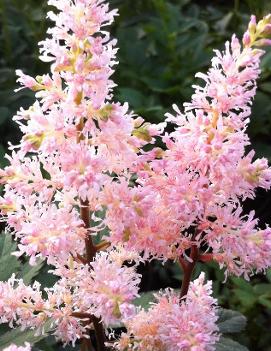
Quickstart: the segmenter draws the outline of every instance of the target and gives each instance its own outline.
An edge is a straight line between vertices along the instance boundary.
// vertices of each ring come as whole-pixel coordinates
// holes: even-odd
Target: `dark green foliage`
[[[30,0],[26,1],[16,0],[1,0],[0,3],[0,128],[0,165],[4,165],[3,156],[9,140],[15,143],[19,140],[20,134],[15,124],[10,119],[20,107],[27,107],[33,102],[33,93],[27,90],[21,90],[15,95],[13,91],[17,87],[15,81],[15,69],[21,69],[30,74],[36,75],[47,71],[46,65],[38,61],[38,47],[37,43],[44,38],[47,25],[49,24],[45,21],[46,5],[46,1]]]
[[[44,332],[46,332],[42,335],[37,335],[37,334],[36,330],[25,330],[23,331],[19,328],[8,331],[2,335],[1,334],[0,345],[0,350],[2,350],[7,347],[11,344],[15,344],[19,346],[23,346],[25,342],[29,342],[31,345],[45,338],[46,338],[46,333],[50,330],[50,326],[51,322],[50,320],[45,323],[44,328]]]

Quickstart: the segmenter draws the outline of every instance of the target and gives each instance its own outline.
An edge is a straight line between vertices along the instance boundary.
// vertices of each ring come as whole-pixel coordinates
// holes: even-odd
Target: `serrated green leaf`
[[[0,234],[0,257],[5,256],[5,255],[10,253],[13,249],[16,249],[16,245],[12,240],[12,239],[11,235],[8,234],[3,232],[3,233]]]
[[[215,351],[249,351],[246,347],[231,339],[223,337],[220,337],[220,339],[218,343],[217,342]]]
[[[219,331],[224,334],[225,333],[236,333],[240,332],[245,329],[246,323],[247,321],[245,316],[244,316],[240,313],[236,311],[225,309],[220,309],[219,312],[219,318],[218,323]]]
[[[0,281],[5,281],[9,279],[12,274],[13,273],[17,271],[20,265],[20,263],[16,256],[12,255],[12,252],[16,251],[17,245],[16,247],[16,243],[12,241],[12,237],[10,234],[6,234],[2,233],[1,235],[0,233]]]
[[[44,265],[44,261],[43,260],[39,260],[35,266],[32,266],[28,263],[24,264],[22,269],[19,273],[17,277],[20,278],[22,278],[24,282],[24,284],[29,285],[34,277],[36,277],[43,266]]]
[[[0,343],[0,350],[1,350],[7,347],[12,343],[17,345],[18,346],[22,346],[26,342],[30,343],[32,345],[45,338],[48,334],[48,333],[51,329],[51,325],[52,321],[48,320],[44,325],[44,335],[34,335],[38,332],[35,330],[25,330],[23,331],[18,328],[19,329],[14,329],[8,332],[1,336]]]
[[[42,266],[39,273],[38,274],[35,278],[35,280],[39,282],[41,284],[42,288],[47,287],[52,287],[59,279],[59,277],[53,274],[49,273],[49,271],[54,269],[54,267],[47,264],[46,264]]]

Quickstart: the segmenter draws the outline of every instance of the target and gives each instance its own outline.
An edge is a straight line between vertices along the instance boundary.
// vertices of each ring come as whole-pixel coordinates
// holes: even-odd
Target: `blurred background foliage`
[[[118,85],[115,91],[115,98],[123,102],[127,100],[133,110],[148,120],[155,123],[163,121],[165,112],[171,110],[171,104],[176,103],[180,106],[190,98],[195,80],[194,76],[197,71],[207,71],[214,48],[223,49],[223,43],[231,37],[232,33],[239,35],[244,31],[252,13],[260,17],[271,11],[271,1],[267,0],[132,0],[109,0],[111,6],[119,8],[119,16],[111,31],[118,40],[119,51],[118,55],[119,63],[114,79]],[[8,141],[16,144],[20,138],[19,130],[12,121],[12,117],[19,108],[29,106],[33,101],[33,94],[26,90],[21,90],[16,94],[12,93],[16,87],[15,69],[20,69],[33,76],[48,72],[48,66],[38,61],[38,42],[44,38],[46,29],[49,24],[45,18],[47,9],[46,0],[0,0],[0,165],[5,166],[4,156],[8,146]],[[208,276],[214,280],[214,291],[222,306],[238,310],[246,315],[248,319],[247,329],[238,339],[252,351],[271,351],[271,270],[265,276],[255,275],[250,284],[239,278],[230,278],[223,285],[224,275],[213,263],[207,266],[198,266],[195,276],[201,269],[206,271]],[[266,156],[271,162],[271,51],[269,49],[262,62],[262,74],[257,95],[254,103],[249,132],[250,138],[258,156]],[[176,265],[170,264],[161,265],[155,261],[142,268],[143,277],[142,291],[153,290],[168,286],[180,287],[181,271]],[[257,199],[246,203],[246,211],[255,208],[261,224],[270,223],[271,194],[259,191]],[[49,276],[43,268],[45,278]]]

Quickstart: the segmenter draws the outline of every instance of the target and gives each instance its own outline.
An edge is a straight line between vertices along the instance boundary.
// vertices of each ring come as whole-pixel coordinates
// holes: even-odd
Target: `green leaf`
[[[266,273],[266,277],[269,282],[271,283],[271,269],[269,268]]]
[[[248,349],[246,347],[231,339],[223,337],[220,337],[220,339],[218,343],[217,342],[215,351],[248,351]]]
[[[266,157],[270,162],[271,158],[271,146],[269,144],[262,142],[259,141],[254,143],[254,147],[256,151],[256,157]]]
[[[29,285],[34,277],[36,277],[43,266],[44,265],[44,261],[43,260],[39,260],[36,265],[32,266],[28,263],[24,264],[22,270],[19,272],[18,277],[18,278],[22,278],[24,282],[24,284]]]
[[[9,116],[9,109],[6,107],[0,107],[0,125],[1,125],[6,121],[8,116]]]
[[[32,345],[46,337],[51,329],[51,325],[52,321],[48,320],[44,325],[44,335],[36,335],[37,331],[38,330],[25,330],[23,331],[18,328],[8,332],[1,336],[0,343],[0,350],[2,350],[7,347],[11,344],[13,343],[17,345],[18,346],[22,346],[26,342],[30,343]]]
[[[3,145],[0,144],[0,167],[3,168],[8,164],[8,162],[6,158],[4,158],[5,154],[6,154],[6,150]]]
[[[16,243],[12,241],[12,236],[9,234],[2,233],[1,235],[0,233],[0,281],[5,281],[9,279],[12,274],[13,273],[17,271],[20,265],[20,263],[17,258],[13,254],[12,256],[12,252],[16,251],[17,247]]]
[[[258,295],[265,295],[269,294],[271,297],[271,284],[263,283],[258,284],[254,285],[253,290],[254,288],[255,293]]]
[[[119,92],[118,97],[121,101],[127,101],[134,107],[132,108],[140,107],[144,106],[145,102],[145,96],[140,92],[134,89],[130,88],[126,87],[128,88],[119,88]]]
[[[42,267],[45,261],[39,260],[35,266],[31,266],[28,262],[23,265],[18,258],[12,254],[17,248],[17,244],[13,240],[11,234],[5,233],[1,233],[0,236],[0,281],[4,281],[8,280],[13,273],[17,273],[17,278],[22,279],[26,285],[29,285],[34,277],[37,276]]]
[[[257,296],[254,295],[248,291],[245,291],[240,289],[236,289],[234,290],[235,294],[238,298],[244,307],[250,308],[255,304],[257,300]]]
[[[47,264],[46,264],[42,266],[39,273],[36,277],[35,280],[39,282],[41,284],[42,288],[47,287],[52,287],[59,279],[59,277],[49,272],[50,271],[54,269],[54,267]]]
[[[147,293],[142,293],[141,292],[140,297],[136,298],[133,302],[135,306],[139,306],[145,309],[148,309],[150,307],[150,303],[155,301],[154,292],[145,292]]]
[[[244,316],[240,313],[236,311],[225,309],[220,309],[219,312],[219,318],[218,323],[219,331],[222,333],[237,333],[245,329],[246,323],[247,321],[245,316]]]
[[[270,295],[263,295],[259,297],[258,302],[262,305],[269,309],[271,309],[271,299]]]

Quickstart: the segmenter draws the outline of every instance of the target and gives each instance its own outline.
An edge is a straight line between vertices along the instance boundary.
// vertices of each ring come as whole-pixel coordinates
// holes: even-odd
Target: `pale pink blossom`
[[[225,266],[228,273],[233,273],[238,276],[243,275],[247,279],[254,270],[259,271],[263,271],[268,268],[271,264],[270,249],[271,251],[271,229],[268,227],[262,230],[257,228],[258,220],[254,218],[254,211],[246,216],[241,214],[242,210],[240,207],[236,208],[232,206],[213,206],[207,213],[207,221],[202,223],[206,235],[203,240],[207,242],[212,249],[214,258],[221,266]]]
[[[111,251],[107,252],[102,252],[98,254],[90,265],[90,269],[83,271],[84,273],[78,282],[78,301],[81,301],[81,308],[86,311],[102,319],[106,326],[114,324],[122,320],[130,319],[135,313],[135,307],[132,303],[135,298],[139,296],[138,292],[140,280],[140,275],[135,270],[135,266],[126,267],[118,258],[125,253],[123,250]],[[126,258],[129,259],[129,253]],[[134,254],[132,259],[134,259]]]
[[[212,290],[210,281],[204,284],[204,273],[200,277],[191,284],[187,295],[187,299],[180,302],[177,294],[170,290],[156,296],[157,302],[151,306],[148,311],[140,310],[136,316],[126,322],[127,329],[127,333],[122,334],[120,340],[116,345],[118,350],[155,351],[210,351],[215,350],[215,344],[219,338],[217,323],[217,301],[211,297]]]
[[[14,344],[13,344],[8,347],[2,350],[5,351],[31,351],[31,345],[28,343],[23,344],[26,346],[18,346]]]

